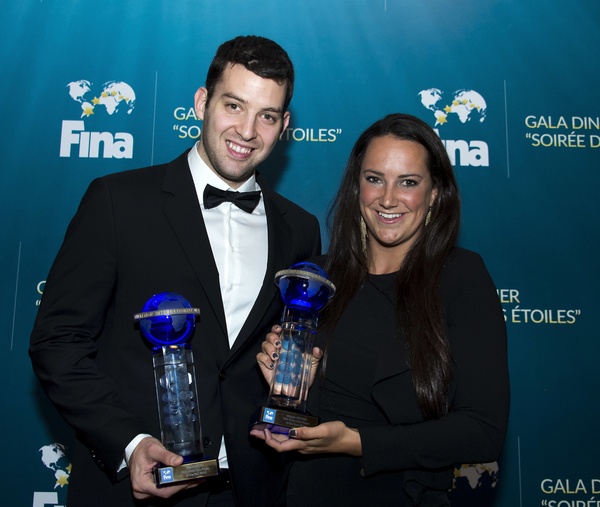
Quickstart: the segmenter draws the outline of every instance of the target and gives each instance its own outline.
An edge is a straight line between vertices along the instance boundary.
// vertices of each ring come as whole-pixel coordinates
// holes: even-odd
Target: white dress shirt
[[[203,193],[207,183],[222,190],[233,190],[210,169],[199,156],[196,144],[187,156],[214,257],[219,274],[219,281],[226,319],[229,345],[232,347],[255,302],[263,283],[267,265],[268,249],[267,218],[262,194],[258,205],[252,213],[247,213],[232,203],[225,202],[214,208],[205,209],[203,202]],[[253,175],[236,190],[242,192],[261,190]],[[228,468],[224,441],[222,438],[219,456],[220,467]]]
[[[220,288],[225,312],[230,347],[232,346],[248,316],[262,286],[266,272],[268,251],[267,220],[262,194],[258,205],[252,213],[245,212],[232,203],[225,202],[214,208],[204,209],[203,193],[207,183],[222,190],[233,190],[210,169],[199,156],[196,145],[189,153],[188,160],[219,275]],[[235,190],[242,192],[260,190],[254,175]]]

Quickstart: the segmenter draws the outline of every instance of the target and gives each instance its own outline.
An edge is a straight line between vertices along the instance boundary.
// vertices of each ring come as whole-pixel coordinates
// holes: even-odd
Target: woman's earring
[[[425,221],[425,226],[426,226],[430,223],[431,219],[431,216],[432,210],[431,206],[430,206],[427,213]]]
[[[366,256],[367,254],[367,231],[366,224],[362,216],[360,218],[360,228],[361,242],[363,254]]]

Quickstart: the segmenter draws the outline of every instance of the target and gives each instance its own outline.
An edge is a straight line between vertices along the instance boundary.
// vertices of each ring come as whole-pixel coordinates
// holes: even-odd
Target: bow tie
[[[216,207],[226,201],[234,204],[241,209],[251,214],[260,201],[260,191],[241,192],[226,190],[224,191],[216,188],[210,185],[206,185],[203,196],[204,206],[207,210]]]

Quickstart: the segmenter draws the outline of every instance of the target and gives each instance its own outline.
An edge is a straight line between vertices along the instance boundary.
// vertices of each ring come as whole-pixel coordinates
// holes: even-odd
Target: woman
[[[320,315],[318,343],[324,354],[309,395],[309,410],[320,417],[321,424],[313,428],[295,428],[288,437],[257,431],[251,432],[279,451],[299,451],[290,469],[286,498],[289,506],[323,505],[449,506],[446,493],[451,486],[454,464],[496,461],[502,447],[508,418],[509,396],[505,323],[495,287],[479,255],[455,247],[460,221],[459,195],[451,164],[441,140],[427,124],[411,116],[394,113],[375,123],[362,134],[354,146],[332,210],[333,221],[330,251],[325,259],[318,259],[337,288],[336,295]],[[270,380],[279,344],[276,325],[257,357],[266,378]]]

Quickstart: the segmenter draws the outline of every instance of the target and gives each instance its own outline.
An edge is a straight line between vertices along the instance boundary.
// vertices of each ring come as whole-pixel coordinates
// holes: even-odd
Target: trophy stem
[[[156,388],[162,442],[167,449],[184,457],[185,462],[202,459],[203,453],[200,418],[192,352],[190,344],[184,344],[155,347],[153,351],[153,358]]]
[[[281,353],[275,366],[275,380],[271,387],[270,402],[271,406],[303,411],[307,395],[308,380],[310,376],[312,352],[315,343],[316,335],[317,316],[314,311],[285,307],[281,321],[282,329],[281,337],[282,343]]]

